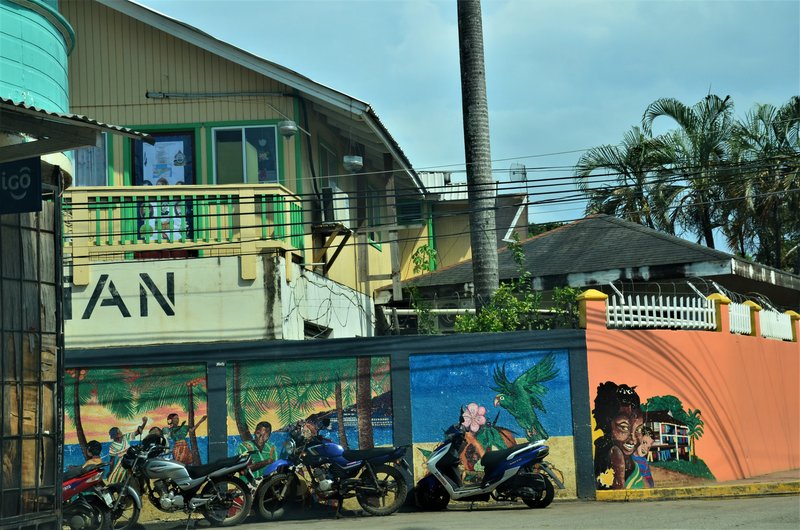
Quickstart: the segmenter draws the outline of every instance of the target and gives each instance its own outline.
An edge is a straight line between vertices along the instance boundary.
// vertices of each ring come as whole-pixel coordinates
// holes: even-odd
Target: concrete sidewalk
[[[718,498],[750,496],[800,494],[800,469],[775,472],[761,476],[744,479],[722,482],[714,482],[702,485],[679,487],[670,487],[635,490],[615,490],[597,491],[597,501],[631,501],[704,498]]]

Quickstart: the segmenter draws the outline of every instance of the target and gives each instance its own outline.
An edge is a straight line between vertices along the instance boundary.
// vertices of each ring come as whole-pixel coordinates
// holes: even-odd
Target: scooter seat
[[[190,465],[186,467],[188,473],[191,478],[198,478],[212,473],[216,470],[234,466],[240,462],[240,455],[227,458],[221,459],[211,463],[196,466]]]
[[[486,469],[494,468],[503,462],[512,453],[528,446],[527,442],[522,444],[518,444],[512,447],[505,449],[486,452],[480,461],[482,466]]]

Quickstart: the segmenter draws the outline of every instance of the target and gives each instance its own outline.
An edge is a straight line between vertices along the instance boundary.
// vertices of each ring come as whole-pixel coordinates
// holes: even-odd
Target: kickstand
[[[188,515],[185,530],[189,530],[189,527],[191,522],[191,518],[194,512],[195,511],[190,511]]]
[[[474,502],[473,500],[470,504],[469,511],[472,511],[474,507]]]

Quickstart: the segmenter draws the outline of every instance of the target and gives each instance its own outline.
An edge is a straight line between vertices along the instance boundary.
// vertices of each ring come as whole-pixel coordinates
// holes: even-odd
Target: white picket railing
[[[632,295],[625,297],[614,295],[608,298],[606,306],[607,328],[660,328],[713,330],[717,327],[715,306],[713,301],[705,298],[690,296]]]
[[[733,302],[729,304],[730,326],[730,332],[737,334],[752,335],[751,310],[750,306],[743,304]]]
[[[793,339],[792,332],[792,321],[790,315],[771,310],[765,309],[760,312],[760,324],[762,337],[767,338],[790,341]]]

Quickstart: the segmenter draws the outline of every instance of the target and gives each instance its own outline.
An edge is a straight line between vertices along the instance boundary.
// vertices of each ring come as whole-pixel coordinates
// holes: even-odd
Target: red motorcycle
[[[64,525],[73,530],[103,530],[109,527],[111,523],[110,507],[113,501],[111,495],[105,490],[102,478],[105,464],[82,467],[72,467],[64,473],[62,486],[63,496],[63,513]]]

